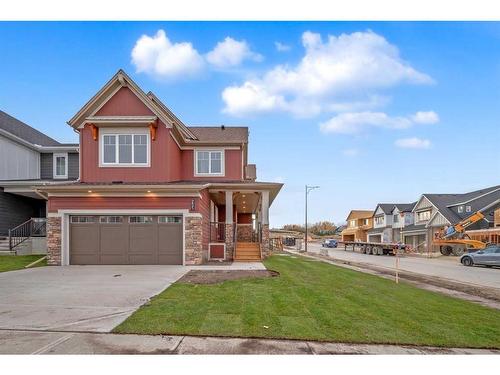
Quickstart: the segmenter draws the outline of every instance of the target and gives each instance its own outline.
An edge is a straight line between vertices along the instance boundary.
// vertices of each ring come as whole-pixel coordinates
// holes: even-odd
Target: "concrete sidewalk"
[[[0,354],[500,354],[500,350],[425,347],[386,345],[375,345],[313,342],[308,341],[208,337],[174,336],[122,335],[115,334],[35,331],[0,330]]]

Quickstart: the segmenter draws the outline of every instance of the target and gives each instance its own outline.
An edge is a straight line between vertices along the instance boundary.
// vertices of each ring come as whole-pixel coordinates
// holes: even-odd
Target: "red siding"
[[[128,87],[121,87],[114,95],[96,114],[98,116],[150,116],[154,114],[150,110]]]
[[[193,150],[181,150],[170,134],[171,130],[160,121],[158,125],[156,141],[151,140],[150,167],[99,167],[99,146],[100,136],[97,141],[93,139],[90,125],[86,125],[80,132],[81,176],[81,182],[110,182],[114,181],[133,182],[165,182],[183,180],[224,181],[231,180],[242,181],[242,150],[225,150],[225,177],[194,177],[194,171]],[[128,88],[123,87],[95,114],[102,116],[126,116],[153,115],[150,109]]]
[[[225,176],[219,177],[195,177],[194,174],[194,158],[193,160],[194,150],[184,150],[182,153],[182,179],[187,180],[204,180],[217,181],[238,180],[242,180],[242,154],[241,150],[225,150]]]
[[[191,209],[191,200],[195,198],[195,211],[199,212],[200,205],[199,198],[181,197],[132,197],[114,197],[90,196],[88,197],[50,197],[48,201],[48,208],[49,212],[56,212],[61,209],[150,209]],[[203,216],[206,213],[202,212]]]

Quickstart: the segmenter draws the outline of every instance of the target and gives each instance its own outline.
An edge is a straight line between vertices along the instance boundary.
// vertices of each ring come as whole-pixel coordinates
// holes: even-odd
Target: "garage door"
[[[182,216],[155,216],[143,215],[127,216],[106,215],[102,216],[70,216],[70,264],[84,265],[99,264],[166,264],[181,265],[183,243]]]

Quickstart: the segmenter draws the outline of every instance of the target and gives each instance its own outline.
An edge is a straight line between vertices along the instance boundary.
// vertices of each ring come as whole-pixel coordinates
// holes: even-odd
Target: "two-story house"
[[[392,239],[395,243],[399,242],[403,242],[401,237],[402,235],[402,230],[406,227],[414,223],[414,216],[413,209],[416,203],[417,202],[412,202],[414,203],[395,204],[392,213]]]
[[[19,237],[29,235],[32,225],[31,219],[37,220],[37,228],[41,234],[44,229],[44,219],[46,215],[46,197],[42,196],[36,191],[36,187],[52,183],[65,182],[78,179],[79,173],[78,144],[62,144],[2,111],[0,111],[0,241],[1,239],[0,250],[11,250],[2,244],[11,229],[18,240],[25,238]],[[15,227],[19,229],[17,234]]]
[[[255,165],[248,164],[248,129],[244,127],[188,127],[152,93],[144,93],[127,74],[120,70],[67,122],[79,134],[80,156],[80,181],[40,187],[36,191],[48,199],[48,263],[52,265],[85,264],[199,264],[211,259],[242,260],[257,260],[269,253],[269,208],[283,185],[278,183],[256,182]]]
[[[373,226],[373,211],[369,210],[351,210],[347,218],[346,217],[347,227],[341,232],[342,241],[359,241],[363,242],[367,241],[367,233]]]
[[[385,243],[399,242],[401,237],[401,231],[405,226],[413,224],[413,216],[412,209],[415,203],[406,204],[396,203],[379,203],[376,207],[373,216],[373,228],[367,231],[368,238],[368,242]]]
[[[424,252],[439,252],[439,246],[433,245],[433,240],[440,231],[446,226],[453,225],[457,223],[478,211],[485,209],[482,213],[485,215],[484,219],[468,228],[466,232],[482,229],[492,228],[494,224],[494,213],[500,203],[500,185],[495,186],[471,192],[460,194],[423,194],[413,208],[414,218],[414,224],[406,226],[402,231],[405,243],[412,245],[417,251]]]

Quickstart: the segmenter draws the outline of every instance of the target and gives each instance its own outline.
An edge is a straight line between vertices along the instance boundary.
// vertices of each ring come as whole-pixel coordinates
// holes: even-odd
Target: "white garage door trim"
[[[57,216],[62,218],[61,223],[62,227],[61,234],[61,265],[65,266],[69,265],[69,219],[70,215],[151,215],[183,215],[182,230],[183,234],[182,249],[182,265],[185,265],[185,217],[202,217],[201,213],[190,213],[188,209],[109,209],[94,209],[90,210],[74,209],[64,209],[62,210],[58,210],[57,214],[49,214],[49,217],[53,217]]]

